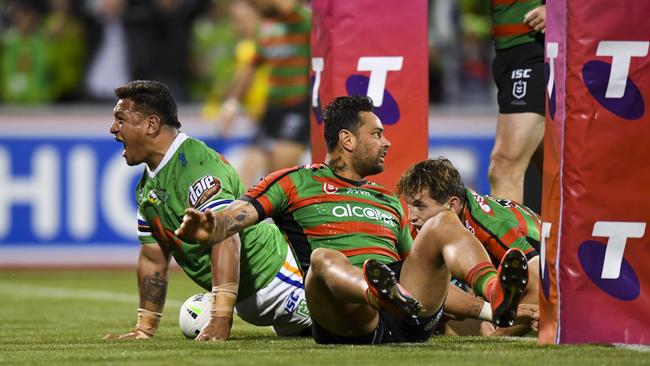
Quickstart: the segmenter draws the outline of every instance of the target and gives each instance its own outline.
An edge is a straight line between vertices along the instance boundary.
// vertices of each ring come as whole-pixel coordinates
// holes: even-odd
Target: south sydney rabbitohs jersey
[[[314,164],[301,167],[286,169],[270,174],[240,198],[251,203],[258,212],[260,221],[270,216],[288,238],[298,257],[303,270],[307,271],[311,251],[317,248],[328,248],[337,250],[346,255],[352,264],[361,267],[365,259],[373,258],[384,263],[389,263],[400,260],[409,252],[412,243],[403,209],[398,198],[390,191],[374,183],[351,181],[335,175],[326,164]]]
[[[467,203],[462,220],[467,229],[475,235],[484,246],[494,264],[498,265],[505,252],[510,248],[515,247],[523,251],[527,258],[530,259],[538,255],[541,221],[538,215],[528,208],[515,202],[486,195],[481,195],[467,188],[466,195]]]
[[[174,230],[179,227],[184,215],[185,208],[192,207],[202,210],[218,210],[226,207],[237,197],[244,193],[244,189],[239,177],[233,167],[219,154],[200,141],[189,137],[181,133],[174,140],[157,169],[153,172],[146,168],[136,190],[136,198],[138,206],[138,235],[142,244],[157,243],[166,251],[171,253],[183,270],[199,285],[208,291],[212,290],[212,281],[210,255],[211,247],[182,241],[174,235]],[[239,297],[244,298],[254,293],[271,282],[284,262],[288,248],[286,241],[275,224],[260,223],[240,232],[241,251]]]
[[[525,14],[543,4],[541,0],[491,0],[492,30],[496,49],[500,50],[535,41],[535,32],[523,23]]]

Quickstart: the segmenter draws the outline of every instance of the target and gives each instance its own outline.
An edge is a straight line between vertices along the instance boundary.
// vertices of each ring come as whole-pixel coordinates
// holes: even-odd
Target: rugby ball
[[[179,318],[179,326],[183,334],[188,338],[194,339],[200,332],[203,327],[208,323],[210,316],[210,308],[213,298],[212,293],[208,292],[208,293],[197,294],[190,297],[184,302],[180,309]]]

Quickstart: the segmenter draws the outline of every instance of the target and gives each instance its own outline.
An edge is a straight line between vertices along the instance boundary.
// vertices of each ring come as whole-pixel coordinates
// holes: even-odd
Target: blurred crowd
[[[151,79],[161,81],[169,85],[176,99],[182,103],[204,103],[207,115],[214,115],[219,103],[227,94],[238,66],[250,51],[245,41],[253,36],[257,18],[245,0],[0,0],[0,104],[42,104],[114,100],[113,88],[132,79]],[[491,61],[493,57],[490,36],[490,5],[488,0],[429,0],[430,84],[430,103],[457,104],[471,102],[492,103]]]

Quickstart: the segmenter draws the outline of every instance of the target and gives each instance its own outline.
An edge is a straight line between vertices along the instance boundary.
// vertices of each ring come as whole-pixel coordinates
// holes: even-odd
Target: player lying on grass
[[[166,85],[153,81],[134,81],[117,88],[115,92],[119,100],[114,109],[114,120],[109,130],[116,140],[124,145],[123,155],[128,165],[145,164],[144,171],[135,191],[138,208],[138,236],[142,244],[137,267],[137,273],[140,301],[135,329],[119,336],[108,335],[107,338],[129,338],[144,339],[154,337],[159,326],[167,292],[169,263],[172,256],[191,279],[214,295],[210,320],[198,336],[197,340],[220,340],[229,338],[234,306],[241,319],[256,325],[272,325],[277,335],[296,335],[309,328],[311,324],[304,297],[303,279],[293,255],[281,233],[275,225],[261,223],[223,238],[218,246],[206,247],[192,241],[182,241],[173,234],[180,225],[185,209],[191,207],[200,212],[217,211],[226,207],[245,191],[234,168],[219,154],[201,142],[180,132],[176,105]]]
[[[488,253],[493,264],[496,265],[502,260],[509,249],[516,248],[522,251],[527,258],[530,277],[521,300],[522,304],[538,305],[539,269],[539,256],[536,249],[539,245],[541,220],[532,210],[515,202],[486,195],[480,195],[465,187],[459,172],[447,158],[437,158],[419,162],[410,167],[402,176],[397,186],[398,194],[404,197],[408,204],[410,221],[416,231],[421,231],[427,221],[444,211],[450,211],[455,214],[456,218],[475,238],[472,242],[477,246],[482,245]],[[522,335],[531,331],[531,324],[519,324],[509,328],[492,328],[490,334],[495,335]],[[466,307],[472,307],[473,303],[472,299],[466,299]]]
[[[475,244],[475,239],[463,226],[451,210],[441,212],[423,226],[416,240],[412,241],[399,199],[385,188],[367,181],[366,177],[382,172],[384,168],[384,158],[390,146],[379,118],[374,114],[372,101],[366,97],[338,97],[330,104],[324,114],[325,136],[328,152],[325,164],[317,164],[278,171],[269,175],[228,208],[215,213],[189,208],[176,234],[212,247],[226,238],[268,217],[272,216],[297,252],[301,265],[308,270],[306,277],[306,296],[313,322],[313,335],[317,343],[351,343],[422,342],[429,338],[441,316],[451,274],[468,282],[476,292],[490,301],[495,322],[504,326],[511,325],[515,319],[519,299],[528,279],[526,260],[522,252],[515,248],[504,256],[498,273],[484,249]]]

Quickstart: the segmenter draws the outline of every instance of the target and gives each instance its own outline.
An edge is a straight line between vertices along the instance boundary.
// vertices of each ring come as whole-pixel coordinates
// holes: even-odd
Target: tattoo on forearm
[[[228,237],[253,224],[254,219],[252,216],[254,208],[249,204],[244,206],[235,208],[232,212],[228,212],[223,214],[220,219],[215,220],[213,228],[208,241],[213,244],[218,243]]]
[[[160,305],[164,305],[168,283],[166,279],[161,276],[160,272],[155,272],[155,275],[145,275],[141,282],[140,287],[141,297],[143,301],[148,301],[155,304]]]
[[[329,163],[331,170],[336,173],[339,172],[343,171],[347,171],[349,168],[342,158],[338,158],[333,160]]]
[[[235,219],[237,222],[241,222],[245,221],[248,217],[248,213],[245,211],[241,211],[235,218]]]

